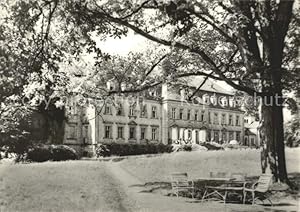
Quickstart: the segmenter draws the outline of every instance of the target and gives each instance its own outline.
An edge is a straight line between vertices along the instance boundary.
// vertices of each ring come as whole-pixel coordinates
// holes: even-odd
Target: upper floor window
[[[142,105],[141,108],[141,112],[140,116],[143,117],[147,117],[147,106],[146,105]]]
[[[180,109],[179,112],[179,119],[183,119],[183,109]]]
[[[191,112],[189,109],[187,112],[187,120],[190,120]]]
[[[204,116],[205,112],[203,111],[201,111],[200,121],[204,121]]]
[[[217,124],[215,125],[219,124],[218,117],[218,113],[214,113],[214,124]]]
[[[228,123],[231,127],[233,124],[233,117],[230,113],[229,118],[229,123]]]
[[[208,112],[208,121],[210,125],[211,123],[211,114],[212,113]]]
[[[223,125],[226,124],[226,114],[222,114],[222,118],[221,122]]]
[[[172,112],[171,115],[172,119],[176,119],[176,108],[172,108]]]
[[[157,118],[157,107],[156,106],[152,106],[152,118]]]
[[[130,105],[129,110],[129,116],[134,116],[135,114],[135,109],[133,105]]]
[[[111,138],[112,136],[111,137],[112,133],[112,127],[110,126],[105,126],[105,135],[104,133],[106,139],[107,138]]]
[[[236,115],[236,126],[240,126],[240,116],[238,115]]]
[[[121,104],[117,106],[116,111],[116,115],[119,116],[124,115],[122,105]]]
[[[195,110],[194,118],[197,122],[198,118],[198,110]]]

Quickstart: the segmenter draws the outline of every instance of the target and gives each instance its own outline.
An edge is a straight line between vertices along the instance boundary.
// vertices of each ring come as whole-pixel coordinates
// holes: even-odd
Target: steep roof
[[[207,79],[205,83],[204,84],[200,89],[201,90],[216,93],[231,95],[234,95],[234,93],[233,91],[229,91],[220,85],[220,82],[214,80],[208,79]],[[189,78],[187,79],[188,85],[193,87],[198,88],[200,85],[205,79],[202,77],[192,77],[194,78]]]

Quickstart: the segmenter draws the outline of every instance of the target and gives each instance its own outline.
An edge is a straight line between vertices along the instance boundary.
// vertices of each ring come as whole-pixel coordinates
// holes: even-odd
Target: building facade
[[[227,143],[231,140],[236,140],[243,144],[244,140],[244,112],[240,110],[233,97],[233,94],[226,92],[221,88],[211,82],[199,91],[194,87],[190,86],[172,86],[163,85],[157,89],[144,91],[134,96],[121,94],[115,95],[111,100],[92,101],[82,106],[78,106],[78,100],[74,100],[69,103],[67,110],[67,120],[65,126],[65,132],[64,143],[68,145],[90,152],[96,144],[113,142],[122,143],[160,143],[168,144],[179,140],[193,143],[208,142]]]
[[[260,146],[260,145],[258,137],[258,133],[259,121],[256,121],[254,116],[248,116],[243,119],[245,119],[244,122],[245,133],[244,138],[244,144],[247,146],[252,147],[256,147],[256,148]]]

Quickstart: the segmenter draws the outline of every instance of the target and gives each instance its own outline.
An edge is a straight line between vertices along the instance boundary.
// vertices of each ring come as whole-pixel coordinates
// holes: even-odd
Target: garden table
[[[236,178],[218,177],[210,177],[206,178],[196,178],[198,179],[194,180],[195,182],[204,181],[205,183],[205,191],[202,197],[202,201],[203,201],[207,198],[213,195],[217,195],[217,196],[221,197],[224,202],[225,205],[226,201],[226,198],[229,191],[231,191],[238,192],[238,191],[242,192],[242,195],[244,195],[244,189],[247,182],[245,181],[238,181],[234,179]],[[222,185],[219,186],[207,186],[210,185],[213,183],[217,183]],[[221,193],[224,192],[224,194]]]

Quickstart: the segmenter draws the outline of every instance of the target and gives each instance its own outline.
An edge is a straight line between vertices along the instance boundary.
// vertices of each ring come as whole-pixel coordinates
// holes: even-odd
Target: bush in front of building
[[[65,145],[51,145],[50,147],[52,151],[52,160],[55,161],[75,160],[78,159],[78,156],[75,150],[72,148]]]
[[[36,145],[36,146],[30,149],[27,154],[26,159],[27,161],[34,162],[56,161],[75,160],[79,158],[77,152],[72,148],[65,145],[49,145],[51,146],[45,145]]]
[[[224,150],[224,148],[218,145],[215,145],[211,142],[204,142],[199,145],[206,147],[208,150]]]
[[[34,162],[43,162],[48,161],[52,159],[52,153],[48,146],[36,146],[28,151],[26,158],[26,160]]]
[[[96,149],[96,157],[121,156],[136,155],[149,154],[168,153],[172,152],[172,146],[159,143],[160,144],[131,144],[127,143],[125,144],[113,143],[110,143],[106,144],[99,144]]]

